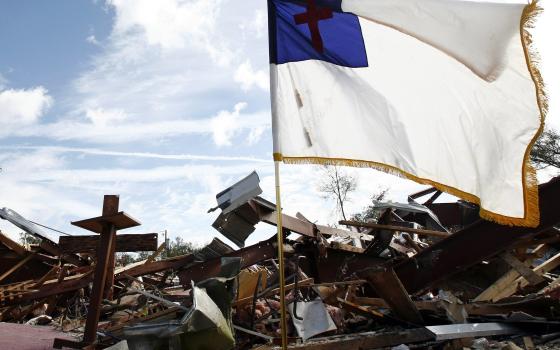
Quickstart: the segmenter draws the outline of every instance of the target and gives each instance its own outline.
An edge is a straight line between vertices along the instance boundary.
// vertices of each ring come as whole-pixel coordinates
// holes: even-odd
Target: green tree
[[[376,207],[376,203],[384,200],[389,190],[388,188],[379,188],[371,197],[371,201],[361,212],[353,214],[351,218],[352,221],[363,222],[371,222],[375,223],[379,220],[380,216],[380,211]]]
[[[182,237],[177,236],[174,241],[170,241],[167,253],[164,255],[167,257],[172,257],[184,255],[193,253],[199,250],[192,242],[186,242]]]
[[[41,240],[41,239],[34,236],[26,232],[20,232],[19,235],[19,243],[25,247],[28,247],[29,245],[40,244]]]

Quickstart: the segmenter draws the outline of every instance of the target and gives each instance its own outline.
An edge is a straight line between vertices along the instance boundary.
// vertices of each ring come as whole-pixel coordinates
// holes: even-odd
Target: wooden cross
[[[95,268],[93,285],[86,322],[83,341],[77,342],[58,338],[54,340],[53,347],[59,349],[63,347],[68,347],[78,349],[88,346],[96,342],[98,324],[103,297],[112,298],[112,290],[114,278],[114,271],[116,240],[116,231],[140,225],[140,223],[125,213],[118,211],[119,203],[119,196],[115,195],[105,195],[103,205],[102,216],[71,223],[74,225],[96,233],[100,233],[100,238],[97,253],[97,260]]]

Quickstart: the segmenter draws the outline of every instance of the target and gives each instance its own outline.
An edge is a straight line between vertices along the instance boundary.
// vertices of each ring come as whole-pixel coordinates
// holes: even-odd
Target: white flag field
[[[538,187],[535,172],[530,163],[530,150],[543,128],[547,105],[543,82],[537,67],[538,57],[531,45],[530,29],[540,10],[536,2],[526,3],[451,0],[269,0],[269,21],[274,158],[285,163],[333,164],[377,168],[434,187],[479,205],[481,217],[503,224],[535,227],[539,224]]]

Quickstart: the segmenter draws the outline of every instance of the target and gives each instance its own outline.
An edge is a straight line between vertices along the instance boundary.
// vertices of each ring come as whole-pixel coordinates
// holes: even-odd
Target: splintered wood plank
[[[503,260],[514,269],[522,276],[532,285],[536,285],[541,283],[545,281],[545,279],[519,260],[514,256],[508,252],[504,252],[499,256]]]
[[[166,248],[167,242],[163,242],[157,249],[154,253],[153,253],[146,259],[146,263],[150,263],[154,261],[163,251]],[[120,236],[117,236],[117,252],[118,250],[119,245],[118,242],[118,237]],[[157,243],[157,233],[156,235],[156,245]]]
[[[383,318],[385,315],[375,310],[369,309],[365,307],[351,302],[338,297],[337,299],[341,304],[344,308],[351,312],[357,313],[366,316],[377,318]]]
[[[20,268],[33,258],[33,254],[29,254],[28,256],[21,260],[11,268],[7,271],[0,275],[0,282],[7,277]]]
[[[365,223],[350,221],[346,221],[342,220],[344,221],[339,221],[339,224],[344,225],[358,227],[363,227],[376,229],[380,230],[384,230],[401,232],[416,233],[416,234],[430,237],[443,238],[447,238],[452,234],[445,232],[432,230],[418,229],[401,226],[389,225],[378,224],[370,223]]]
[[[498,296],[521,276],[521,275],[516,269],[512,269],[497,280],[473,300],[474,302],[489,301],[496,301]],[[541,256],[548,247],[545,245],[540,245],[535,248],[531,254],[533,256]],[[531,267],[534,260],[534,258],[530,258],[522,263],[529,268]]]
[[[492,298],[493,302],[510,296],[514,294],[519,290],[529,285],[529,282],[525,278],[521,276],[516,279],[498,294]],[[559,266],[560,266],[560,252],[532,270],[541,276],[545,273],[549,272]]]
[[[150,233],[146,234],[127,234],[117,235],[116,240],[116,252],[127,252],[150,251],[155,251],[157,248],[157,233]],[[86,236],[61,236],[59,239],[59,245],[65,253],[83,253],[96,251],[100,238],[98,235],[88,235]]]
[[[418,325],[423,324],[424,322],[420,313],[411,299],[408,293],[397,276],[392,268],[385,268],[381,269],[371,268],[357,272],[360,278],[366,279],[380,297],[384,299],[397,316],[403,320]]]
[[[27,252],[25,248],[5,235],[0,231],[0,243],[4,245],[13,251],[22,256],[26,254],[27,254]]]

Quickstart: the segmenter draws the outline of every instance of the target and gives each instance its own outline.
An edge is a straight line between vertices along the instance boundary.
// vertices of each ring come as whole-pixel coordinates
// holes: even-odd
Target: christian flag
[[[504,224],[536,227],[539,220],[537,189],[534,171],[529,162],[530,150],[544,124],[545,99],[541,77],[533,64],[528,29],[538,11],[537,4],[463,0],[269,0],[269,25],[274,147],[275,160],[291,163],[337,164],[378,168],[437,188],[481,205],[481,216]]]

